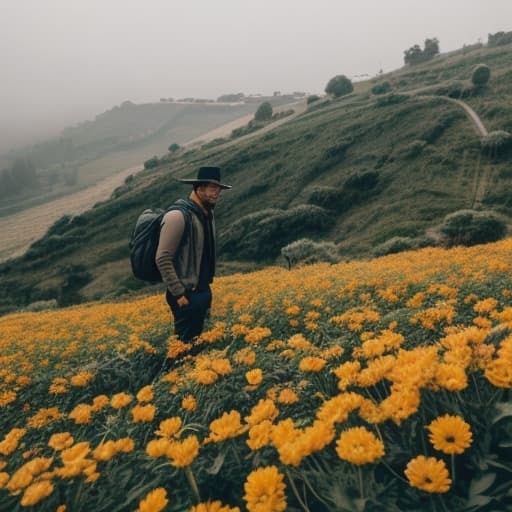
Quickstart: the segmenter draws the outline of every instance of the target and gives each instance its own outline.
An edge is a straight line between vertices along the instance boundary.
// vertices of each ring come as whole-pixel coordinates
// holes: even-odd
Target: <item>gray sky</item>
[[[432,36],[439,39],[442,53],[479,41],[486,42],[488,33],[512,30],[512,0],[225,0],[0,0],[0,150],[11,144],[40,135],[45,128],[51,133],[64,126],[87,119],[125,100],[137,102],[158,101],[160,97],[179,97],[215,98],[224,93],[237,92],[270,94],[274,91],[320,93],[331,76],[341,73],[353,78],[366,73],[374,76],[381,68],[386,72],[403,66],[403,50]]]

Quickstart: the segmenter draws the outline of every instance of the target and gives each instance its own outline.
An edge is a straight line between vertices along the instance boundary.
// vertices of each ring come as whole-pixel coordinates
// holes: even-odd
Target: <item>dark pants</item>
[[[182,306],[178,305],[174,296],[167,290],[166,295],[166,299],[170,307],[174,317],[174,331],[176,336],[182,341],[187,342],[200,335],[203,329],[205,320],[211,306],[212,297],[211,290],[208,288],[207,290],[190,292],[186,295],[190,304]]]

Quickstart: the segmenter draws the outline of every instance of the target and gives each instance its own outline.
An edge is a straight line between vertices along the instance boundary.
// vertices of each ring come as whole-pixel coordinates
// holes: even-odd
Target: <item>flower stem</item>
[[[362,471],[361,467],[359,464],[358,469],[359,488],[361,500],[364,500],[364,489]]]
[[[455,457],[453,453],[451,455],[451,462],[452,484],[455,485],[456,477],[455,461]]]
[[[294,495],[304,511],[306,512],[310,512],[309,508],[308,508],[307,504],[304,503],[300,496],[293,480],[290,474],[288,469],[286,469],[285,472],[287,477],[289,481]]]
[[[185,471],[186,475],[195,497],[198,503],[202,502],[201,501],[199,490],[198,486],[193,473],[190,466],[186,466]]]

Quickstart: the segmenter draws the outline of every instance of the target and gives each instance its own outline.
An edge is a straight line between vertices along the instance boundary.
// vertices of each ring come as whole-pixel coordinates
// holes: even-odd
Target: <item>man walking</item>
[[[173,313],[175,333],[180,340],[187,342],[201,334],[206,316],[211,305],[212,296],[210,286],[215,273],[215,228],[213,211],[222,190],[232,187],[221,183],[220,167],[200,167],[196,179],[180,179],[179,181],[193,185],[193,190],[187,199],[179,201],[179,209],[172,209],[165,214],[162,220],[159,242],[155,260],[166,287],[166,299]]]

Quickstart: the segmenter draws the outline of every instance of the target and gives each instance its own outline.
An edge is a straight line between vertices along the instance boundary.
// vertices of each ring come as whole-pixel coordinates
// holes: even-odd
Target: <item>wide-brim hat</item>
[[[221,182],[221,175],[220,177],[221,170],[219,167],[209,166],[199,168],[196,179],[191,178],[189,179],[178,179],[179,182],[190,184],[213,183],[218,185],[223,189],[231,189],[232,185],[228,185]]]

